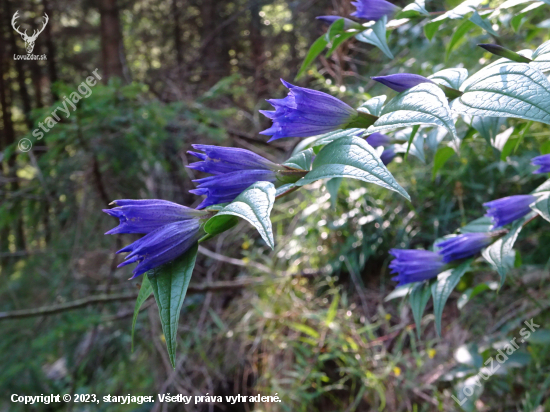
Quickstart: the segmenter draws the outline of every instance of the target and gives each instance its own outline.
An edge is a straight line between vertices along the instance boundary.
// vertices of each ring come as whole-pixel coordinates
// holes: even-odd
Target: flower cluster
[[[391,249],[390,253],[396,258],[388,265],[393,274],[398,274],[391,279],[398,282],[398,286],[430,279],[435,277],[449,266],[446,266],[458,260],[472,257],[488,246],[496,239],[506,232],[502,231],[466,233],[448,238],[435,244],[436,251]],[[534,195],[514,195],[482,204],[487,208],[486,216],[490,217],[493,224],[492,229],[496,229],[514,222],[531,212],[531,206],[538,198]],[[541,167],[532,173],[550,173],[550,154],[532,158],[532,164]]]
[[[117,200],[112,203],[118,207],[103,210],[108,214],[119,219],[120,224],[105,234],[122,234],[126,233],[145,234],[142,238],[118,251],[117,253],[129,253],[119,267],[137,263],[133,273],[135,277],[175,259],[184,253],[200,239],[203,220],[211,217],[212,213],[201,209],[212,205],[230,202],[250,186],[259,181],[266,181],[274,183],[279,180],[285,182],[295,180],[304,175],[305,171],[294,170],[272,162],[248,150],[243,149],[205,145],[192,145],[195,150],[188,153],[201,160],[190,164],[189,168],[212,175],[213,176],[195,180],[198,188],[189,192],[198,195],[206,195],[205,199],[194,209],[168,201],[155,199],[147,200]]]

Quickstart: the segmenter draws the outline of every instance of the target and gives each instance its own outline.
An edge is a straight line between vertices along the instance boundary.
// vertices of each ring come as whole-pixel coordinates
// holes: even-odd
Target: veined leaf
[[[323,35],[317,39],[312,45],[309,50],[307,55],[303,62],[297,75],[295,79],[299,79],[306,71],[307,69],[315,59],[323,50],[327,46],[328,42],[326,36],[327,35]]]
[[[304,170],[310,170],[311,166],[314,156],[313,150],[310,148],[295,154],[286,161],[283,165],[294,168]]]
[[[270,216],[271,211],[275,200],[276,190],[272,182],[256,182],[244,191],[232,202],[227,205],[214,216],[207,221],[205,225],[205,231],[208,233],[211,228],[235,217],[241,218],[246,220],[256,228],[266,243],[272,248],[274,248],[274,241]]]
[[[507,274],[512,267],[513,269],[515,258],[515,252],[513,249],[514,244],[526,220],[533,216],[530,212],[530,214],[514,223],[508,234],[493,243],[482,251],[482,255],[500,275],[500,288],[503,285]]]
[[[429,79],[438,84],[446,86],[454,89],[459,90],[463,82],[467,79],[468,75],[468,70],[464,68],[451,68],[447,69],[444,69],[437,72],[428,77]]]
[[[549,194],[539,197],[538,197],[538,198],[534,203],[529,206],[546,220],[550,222],[550,194]]]
[[[139,315],[140,309],[143,304],[149,297],[153,292],[152,287],[146,273],[144,274],[143,279],[139,293],[135,305],[132,323],[131,338],[131,350],[133,353],[135,327],[138,315]]]
[[[520,63],[507,63],[483,69],[465,82],[462,87],[464,94],[453,101],[453,110],[461,114],[496,117],[515,117],[550,124],[550,87],[550,83],[542,73],[528,64]]]
[[[344,137],[333,142],[324,147],[315,158],[312,169],[307,175],[295,184],[302,186],[318,180],[338,177],[359,179],[368,183],[373,183],[396,192],[410,200],[410,198],[406,191],[399,185],[377,155],[374,149],[363,139],[356,137]]]
[[[486,140],[488,144],[493,145],[499,132],[501,127],[505,121],[505,119],[497,117],[489,117],[473,116],[471,126]]]
[[[550,71],[550,40],[541,45],[533,52],[532,59],[533,61],[528,64],[538,69],[543,72]]]
[[[461,19],[467,14],[475,10],[484,0],[466,0],[453,9],[438,17],[432,20],[424,26],[424,31],[426,36],[430,41],[437,31],[440,26],[445,20],[450,19]]]
[[[375,116],[379,116],[383,106],[388,96],[384,95],[379,95],[381,96],[376,96],[368,100],[359,107],[358,109],[365,109],[369,112],[368,113]]]
[[[414,320],[416,325],[417,333],[418,338],[420,338],[421,332],[421,322],[423,313],[431,295],[431,290],[429,282],[423,282],[416,285],[413,289],[409,297],[409,302],[411,306],[412,311]]]
[[[178,323],[182,306],[195,264],[196,257],[198,249],[198,244],[197,243],[181,256],[173,261],[153,269],[147,273],[159,310],[160,318],[171,364],[175,369],[175,359],[177,340]]]
[[[338,192],[341,185],[341,183],[343,179],[340,177],[335,177],[337,178],[332,178],[327,181],[326,184],[327,191],[328,191],[330,195],[331,207],[333,210],[336,208],[336,204],[338,196]]]
[[[389,48],[387,44],[386,37],[386,30],[387,16],[384,16],[379,20],[370,28],[356,35],[355,38],[359,41],[366,43],[371,44],[379,48],[385,55],[391,59],[395,58],[394,57]]]
[[[366,134],[366,130],[361,128],[353,128],[349,129],[339,130],[308,138],[302,140],[296,147],[293,151],[293,155],[294,155],[308,148],[315,148],[326,145],[331,142],[340,138],[345,137],[356,136],[362,134]]]
[[[452,113],[444,93],[437,85],[430,83],[422,83],[404,92],[400,93],[386,104],[383,108],[379,119],[371,126],[366,130],[370,133],[420,124],[428,124],[443,127],[450,131],[458,148],[460,142],[455,127]]]
[[[450,269],[438,275],[437,280],[431,285],[431,289],[433,301],[435,320],[436,330],[439,336],[441,336],[441,322],[443,310],[446,302],[451,293],[458,284],[462,277],[470,268],[471,259],[462,263],[454,269]]]

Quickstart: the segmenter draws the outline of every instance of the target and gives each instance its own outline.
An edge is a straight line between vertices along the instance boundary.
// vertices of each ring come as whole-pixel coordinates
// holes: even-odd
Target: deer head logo
[[[43,18],[44,19],[42,28],[39,30],[34,30],[32,36],[27,36],[27,31],[23,32],[19,31],[19,27],[16,27],[16,21],[18,17],[18,12],[17,10],[13,17],[11,22],[14,29],[18,34],[20,34],[25,43],[25,47],[28,54],[31,54],[34,48],[35,42],[39,34],[43,31],[47,24],[49,20],[49,18],[47,14],[44,15]]]

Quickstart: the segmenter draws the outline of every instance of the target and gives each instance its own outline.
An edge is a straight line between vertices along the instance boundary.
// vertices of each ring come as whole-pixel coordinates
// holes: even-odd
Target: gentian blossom
[[[531,164],[535,166],[541,166],[537,170],[532,173],[536,174],[545,173],[550,173],[550,154],[546,154],[546,155],[537,156],[531,160]]]
[[[383,0],[359,0],[350,3],[356,7],[356,11],[350,14],[352,16],[370,21],[373,20],[377,21],[384,16],[392,16],[400,8],[387,1]]]
[[[528,206],[535,201],[536,197],[532,195],[516,195],[499,199],[489,202],[483,204],[484,207],[488,208],[486,215],[492,218],[494,224],[493,228],[497,228],[506,225],[528,214],[532,209]]]
[[[409,283],[422,281],[436,277],[443,269],[445,265],[442,257],[439,253],[424,250],[404,249],[391,249],[389,253],[396,257],[389,265],[392,274],[398,274],[391,280],[399,282],[398,286],[404,285]]]
[[[328,15],[324,16],[317,16],[316,19],[324,22],[330,25],[331,24],[338,20],[343,19],[344,19],[344,30],[347,30],[355,26],[361,26],[360,24],[355,22],[352,20],[339,16],[331,15]]]
[[[390,148],[385,149],[380,156],[381,161],[382,159],[383,164],[387,166],[387,165],[393,161],[396,155],[395,151],[393,147],[388,147]]]
[[[243,191],[255,182],[262,181],[268,181],[273,183],[277,182],[277,173],[286,170],[283,166],[274,163],[248,150],[244,149],[204,145],[193,145],[193,148],[205,153],[190,151],[188,153],[200,159],[201,161],[190,164],[189,168],[215,175],[193,181],[197,183],[197,189],[189,191],[194,194],[207,196],[197,208],[198,209],[217,204],[231,202]]]
[[[414,74],[402,73],[383,76],[378,76],[372,77],[372,79],[398,92],[403,92],[419,84],[424,83],[433,83],[432,81],[420,75]]]
[[[489,233],[465,233],[438,243],[435,246],[439,248],[438,253],[443,256],[443,261],[446,263],[456,260],[473,256],[492,243],[493,236]]]
[[[273,137],[269,141],[287,137],[307,137],[314,136],[344,128],[352,122],[356,120],[359,115],[357,111],[342,101],[328,94],[318,91],[293,85],[281,79],[283,83],[289,90],[288,96],[283,99],[273,99],[267,100],[275,109],[275,111],[259,110],[262,114],[273,120],[273,126],[259,133]]]
[[[373,147],[375,148],[381,146],[386,147],[390,144],[391,140],[392,139],[388,136],[384,134],[377,132],[370,134],[366,139],[367,143]]]
[[[200,219],[207,216],[208,212],[196,210],[165,200],[151,199],[153,200],[117,200],[112,202],[118,206],[112,209],[103,209],[105,213],[120,219],[120,225],[105,234],[136,233],[145,234],[145,236],[120,250],[116,253],[129,253],[119,267],[134,263],[138,263],[132,273],[134,278],[156,267],[175,259],[187,251],[199,238]]]

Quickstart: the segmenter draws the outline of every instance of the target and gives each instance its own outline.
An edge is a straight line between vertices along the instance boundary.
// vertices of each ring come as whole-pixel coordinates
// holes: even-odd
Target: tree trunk
[[[51,87],[51,85],[57,81],[58,77],[56,65],[55,61],[56,55],[55,45],[53,41],[52,33],[51,28],[51,23],[49,23],[45,28],[44,32],[45,42],[47,53],[47,63],[48,71],[50,82],[50,87],[52,95],[52,103],[58,100],[58,97]],[[53,12],[49,4],[49,0],[42,0],[43,7],[44,11],[49,17],[51,21],[56,21],[53,18]]]
[[[119,9],[118,11],[116,0],[100,0],[101,29],[101,37],[102,57],[103,71],[102,75],[105,82],[112,77],[118,77],[123,78],[123,48],[122,35],[120,26]]]

